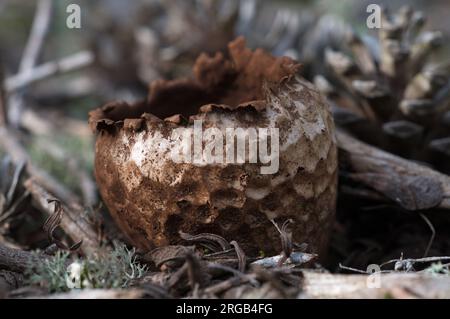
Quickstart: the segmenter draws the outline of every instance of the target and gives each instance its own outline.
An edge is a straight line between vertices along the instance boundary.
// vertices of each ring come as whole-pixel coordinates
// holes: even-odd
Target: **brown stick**
[[[17,249],[10,248],[4,245],[0,244],[0,269],[4,269],[15,272],[21,273],[32,266],[32,265],[43,261],[45,259],[40,257],[36,254],[29,252]]]
[[[411,210],[425,209],[435,207],[450,209],[450,177],[446,175],[424,166],[391,154],[371,146],[360,141],[341,131],[337,131],[337,135],[339,150],[347,156],[342,156],[342,161],[350,165],[352,173],[351,177],[376,190],[392,200],[396,201],[405,208]]]
[[[74,202],[72,202],[69,206],[63,205],[64,212],[62,216],[61,225],[65,232],[74,242],[78,242],[82,241],[81,249],[86,255],[91,255],[99,252],[100,246],[100,241],[98,236],[92,225],[85,217],[85,212],[81,206]],[[54,203],[48,203],[47,199],[54,199],[54,197],[50,194],[33,179],[28,179],[24,184],[25,188],[29,191],[35,201],[38,203],[42,210],[50,216],[54,213]]]

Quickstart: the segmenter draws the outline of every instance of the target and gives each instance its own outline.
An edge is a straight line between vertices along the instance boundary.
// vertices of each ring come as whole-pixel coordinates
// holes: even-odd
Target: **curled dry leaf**
[[[182,231],[179,231],[179,234],[182,239],[189,242],[196,242],[202,244],[206,248],[212,250],[210,251],[216,252],[225,251],[231,249],[230,243],[229,243],[222,237],[216,234],[204,233],[196,235],[191,235]]]
[[[56,199],[48,199],[47,202],[50,203],[54,203],[54,210],[53,214],[48,217],[44,224],[43,228],[47,235],[49,242],[56,245],[58,248],[71,251],[75,251],[79,249],[82,244],[82,240],[76,243],[69,247],[60,239],[56,237],[55,233],[56,229],[61,225],[62,215],[64,211],[62,205],[60,201]]]

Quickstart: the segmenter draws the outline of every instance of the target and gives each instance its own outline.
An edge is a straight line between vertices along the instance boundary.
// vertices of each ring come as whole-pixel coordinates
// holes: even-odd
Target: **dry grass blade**
[[[24,170],[26,163],[22,161],[15,167],[15,169],[11,183],[6,198],[6,202],[8,206],[12,201],[17,189],[18,183],[24,172]]]
[[[239,271],[244,272],[245,272],[247,261],[247,259],[245,253],[241,248],[236,241],[233,241],[229,243],[234,247],[236,254],[238,258],[238,267]]]
[[[281,231],[280,235],[282,244],[282,250],[286,257],[289,258],[291,254],[293,249],[292,236],[292,232],[289,232],[288,229],[289,224],[293,223],[293,219],[288,219],[290,220],[287,220],[282,224]]]
[[[435,238],[436,234],[435,228],[431,222],[428,218],[428,217],[421,213],[420,214],[420,215],[430,229],[431,233],[431,235],[428,243],[423,256],[425,258],[427,257],[432,245]]]
[[[416,259],[402,259],[404,258],[390,260],[381,264],[381,267],[394,263],[402,263],[402,265],[405,265],[409,263],[413,265],[416,263],[429,263],[433,262],[446,261],[450,260],[450,256],[437,256],[433,257],[429,257]]]
[[[274,220],[271,220],[274,225],[278,231],[280,235],[282,248],[282,257],[278,262],[278,266],[280,266],[291,256],[293,249],[292,237],[292,233],[288,231],[288,227],[290,223],[294,223],[292,219],[287,219],[282,225],[281,230],[278,226]]]

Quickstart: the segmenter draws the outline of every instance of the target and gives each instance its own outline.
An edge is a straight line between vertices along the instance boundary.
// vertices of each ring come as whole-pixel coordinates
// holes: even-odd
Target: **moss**
[[[44,286],[51,292],[63,292],[68,290],[66,283],[66,264],[69,258],[69,252],[64,252],[58,251],[53,257],[46,260],[42,263],[36,265],[26,271],[25,274],[27,276],[27,280],[29,284]]]
[[[28,284],[38,285],[46,288],[51,292],[62,292],[70,290],[70,288],[100,288],[104,289],[113,288],[127,288],[136,279],[140,278],[147,272],[147,267],[141,264],[136,260],[135,249],[129,249],[123,244],[119,243],[115,243],[112,251],[102,256],[93,256],[82,259],[78,258],[71,258],[68,252],[58,251],[55,255],[44,262],[34,266],[26,271]],[[75,272],[69,270],[76,268]]]

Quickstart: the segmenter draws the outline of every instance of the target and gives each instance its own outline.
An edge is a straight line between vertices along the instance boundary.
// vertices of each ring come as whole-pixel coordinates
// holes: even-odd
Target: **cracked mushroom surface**
[[[277,254],[282,250],[278,232],[271,220],[280,225],[288,219],[292,219],[291,229],[294,243],[308,243],[309,250],[320,254],[324,252],[334,219],[337,187],[337,153],[333,121],[327,103],[314,86],[298,75],[299,64],[288,57],[276,58],[259,49],[252,51],[246,47],[242,37],[229,44],[228,55],[218,53],[212,57],[201,55],[193,67],[194,78],[152,82],[147,100],[134,104],[112,102],[90,113],[90,126],[96,134],[95,174],[101,195],[115,221],[131,243],[142,249],[150,250],[159,246],[181,242],[179,231],[192,234],[215,233],[229,240],[236,240],[246,253],[255,256],[260,253]],[[172,133],[179,128],[192,128],[197,120],[202,120],[202,129],[217,128],[225,137],[227,128],[278,128],[279,136],[278,170],[272,174],[261,174],[261,167],[268,165],[260,162],[198,164],[174,161],[170,154],[181,143]],[[206,146],[214,136],[204,137],[202,147]],[[224,145],[223,154],[228,151]]]

